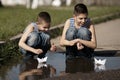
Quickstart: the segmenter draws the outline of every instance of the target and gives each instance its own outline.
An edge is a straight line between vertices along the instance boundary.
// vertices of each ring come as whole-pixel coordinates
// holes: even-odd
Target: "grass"
[[[52,18],[52,25],[50,26],[54,26],[65,22],[67,18],[68,18],[72,17],[73,9],[72,5],[71,7],[61,7],[57,8],[48,6],[49,7],[38,7],[40,8],[33,10],[29,9],[25,9],[27,8],[20,6],[16,6],[18,7],[6,7],[0,8],[0,34],[1,32],[0,36],[0,40],[6,40],[15,35],[23,31],[26,26],[31,22],[36,20],[37,14],[42,11],[46,11],[49,12]],[[89,17],[93,18],[95,17],[99,17],[113,13],[120,12],[120,10],[119,6],[92,6],[93,7],[88,6],[89,13]]]
[[[14,57],[15,55],[16,57],[17,58],[20,54],[18,51],[19,48],[18,47],[17,42],[10,41],[4,44],[5,45],[0,46],[0,61],[3,61],[2,62],[0,62],[1,65],[2,63],[3,62],[6,60],[4,59],[9,59]]]

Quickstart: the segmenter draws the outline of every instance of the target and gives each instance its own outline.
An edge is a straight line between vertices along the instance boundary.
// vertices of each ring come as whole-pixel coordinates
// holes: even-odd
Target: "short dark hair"
[[[38,20],[39,22],[42,18],[45,22],[50,23],[51,22],[51,18],[48,12],[40,12],[38,15]]]
[[[86,6],[87,5],[81,4],[83,3],[79,3],[75,5],[74,10],[74,14],[76,15],[82,13],[88,14],[88,10]]]

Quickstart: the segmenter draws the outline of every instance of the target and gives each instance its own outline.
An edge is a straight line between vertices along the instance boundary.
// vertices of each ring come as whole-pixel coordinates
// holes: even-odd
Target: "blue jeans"
[[[45,56],[45,55],[50,48],[51,47],[50,40],[50,36],[47,34],[43,32],[39,32],[39,33],[35,31],[34,31],[30,33],[25,43],[29,46],[37,49],[42,49],[43,51],[43,53],[37,56],[40,58],[46,57]],[[25,56],[30,57],[34,57],[35,54],[31,52],[24,50],[26,49],[20,48],[21,53]]]
[[[77,39],[80,38],[80,39],[90,41],[91,39],[91,32],[87,29],[89,28],[81,27],[78,29],[74,28],[76,27],[71,27],[67,30],[66,35],[66,39],[70,41],[71,40]],[[73,57],[77,57],[82,56],[90,58],[92,57],[94,50],[84,45],[83,44],[84,48],[81,50],[77,50],[77,46],[75,45],[73,46],[66,46],[66,55],[70,57],[70,56]]]

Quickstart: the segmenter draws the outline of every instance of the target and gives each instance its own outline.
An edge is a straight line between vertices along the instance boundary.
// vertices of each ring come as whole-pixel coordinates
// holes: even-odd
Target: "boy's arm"
[[[40,69],[33,69],[29,71],[26,71],[20,74],[19,76],[19,80],[26,80],[26,77],[32,75],[37,74],[38,75],[42,75],[42,70]]]
[[[79,42],[83,44],[88,47],[95,49],[97,46],[96,37],[95,33],[95,29],[93,25],[90,25],[90,29],[89,29],[91,32],[92,36],[91,37],[91,41],[90,41],[79,39]]]
[[[24,49],[28,51],[32,52],[36,54],[38,54],[42,53],[42,50],[40,49],[35,49],[27,45],[25,42],[26,41],[29,34],[29,33],[33,31],[33,26],[30,24],[27,28],[25,32],[23,34],[20,40],[18,45]]]
[[[65,24],[62,35],[60,42],[60,45],[63,46],[72,46],[79,41],[77,40],[79,39],[76,39],[69,41],[65,39],[67,30],[68,29],[70,24],[70,20],[68,19]]]

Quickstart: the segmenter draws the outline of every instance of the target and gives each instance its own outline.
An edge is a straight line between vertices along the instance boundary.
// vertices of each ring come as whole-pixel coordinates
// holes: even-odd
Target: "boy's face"
[[[47,32],[48,31],[50,27],[50,23],[48,23],[43,20],[39,23],[41,24],[38,24],[38,28],[40,31]]]
[[[87,18],[87,14],[81,13],[82,14],[74,15],[74,16],[76,23],[78,26],[81,26],[86,22]]]

